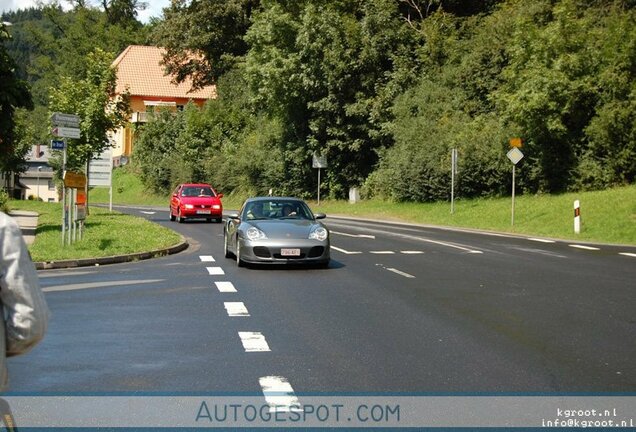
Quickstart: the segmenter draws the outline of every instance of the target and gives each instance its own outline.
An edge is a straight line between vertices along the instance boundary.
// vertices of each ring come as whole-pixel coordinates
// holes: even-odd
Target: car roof
[[[283,201],[281,200],[299,201],[304,202],[304,200],[299,198],[294,197],[276,196],[260,196],[258,197],[253,197],[249,198],[244,202],[265,201]]]
[[[179,187],[211,187],[211,185],[206,183],[182,183],[184,184],[180,184]]]

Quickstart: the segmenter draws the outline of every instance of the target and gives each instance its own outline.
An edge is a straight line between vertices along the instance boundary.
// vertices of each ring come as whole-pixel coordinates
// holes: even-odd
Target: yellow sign
[[[509,141],[510,147],[520,148],[523,144],[523,140],[521,138],[515,137],[517,138],[511,138]]]
[[[79,188],[77,189],[85,188],[86,184],[86,178],[85,174],[67,171],[65,171],[64,174],[63,179],[65,187],[70,188]]]

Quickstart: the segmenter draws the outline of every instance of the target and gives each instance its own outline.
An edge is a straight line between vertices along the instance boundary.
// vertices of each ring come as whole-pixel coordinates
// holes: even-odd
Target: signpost
[[[327,168],[328,165],[326,156],[320,155],[314,152],[312,159],[312,167],[318,169],[318,183],[317,200],[317,204],[320,205],[320,194],[321,174],[321,168]]]
[[[457,172],[458,158],[458,153],[456,148],[451,149],[451,209],[450,213],[454,215],[454,192],[455,176]]]
[[[511,225],[514,226],[515,199],[515,171],[516,165],[524,156],[522,152],[520,151],[518,147],[514,146],[507,154],[507,156],[513,164],[512,175],[512,202],[511,221]],[[511,146],[513,141],[515,139],[511,139]]]
[[[112,149],[107,147],[100,155],[95,158],[90,160],[88,170],[89,174],[88,187],[109,187],[109,210],[112,211],[112,168],[113,164],[112,159]]]
[[[75,193],[66,189],[71,189],[84,188],[86,184],[86,178],[84,174],[69,172],[66,171],[67,156],[67,145],[66,140],[51,140],[51,149],[63,150],[63,161],[62,168],[64,175],[64,187],[62,193],[63,210],[62,221],[62,244],[66,246],[67,242],[66,234],[68,230],[68,244],[71,244],[71,221],[72,223],[73,231],[75,231],[77,217],[73,220],[71,217],[74,210],[76,217],[78,213],[72,204],[75,198]],[[57,137],[66,138],[79,139],[81,135],[80,127],[80,117],[74,114],[69,114],[56,112],[51,115],[50,120],[53,127],[51,134]],[[80,228],[80,238],[82,229]],[[73,241],[75,236],[73,234]]]

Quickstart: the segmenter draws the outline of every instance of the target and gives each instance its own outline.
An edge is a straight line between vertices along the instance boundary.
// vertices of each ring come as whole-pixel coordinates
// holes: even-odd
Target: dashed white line
[[[592,250],[596,251],[601,250],[598,248],[589,246],[574,244],[570,244],[569,247],[586,250]]]
[[[361,254],[363,252],[355,251],[348,251],[331,245],[330,248],[342,253],[349,255],[357,254]]]
[[[414,278],[416,277],[412,275],[394,268],[386,268],[386,270],[390,271],[397,274],[407,278]]]
[[[229,317],[246,317],[250,316],[249,312],[243,302],[225,302],[224,305]]]
[[[298,399],[296,396],[292,387],[288,380],[279,376],[267,376],[259,378],[259,382],[262,388],[263,394],[267,403],[270,407],[270,412],[279,412],[302,411],[302,409]]]
[[[631,257],[635,257],[636,259],[636,253],[632,253],[622,252],[618,254],[621,255]]]
[[[199,257],[202,262],[215,262],[215,259],[211,256],[207,255],[203,255]]]
[[[391,254],[395,254],[395,252],[393,251],[388,250],[384,251],[369,251],[369,253],[374,254],[379,254],[377,255],[383,254],[387,255]]]
[[[537,242],[546,243],[556,243],[555,241],[546,239],[536,238],[528,238],[528,240]]]
[[[220,267],[206,267],[207,271],[208,271],[209,275],[223,275],[225,274],[224,270]]]
[[[259,332],[239,332],[239,336],[241,339],[244,348],[246,352],[266,352],[271,351],[266,341],[264,336]]]
[[[215,282],[215,284],[219,292],[237,292],[237,291],[232,282],[224,281],[222,282]]]
[[[421,254],[425,254],[424,253],[423,251],[411,250],[403,250],[399,252],[402,254],[411,255]]]

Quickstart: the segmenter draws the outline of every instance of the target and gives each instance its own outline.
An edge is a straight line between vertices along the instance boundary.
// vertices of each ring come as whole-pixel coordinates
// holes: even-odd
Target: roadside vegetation
[[[173,231],[139,217],[135,217],[115,212],[110,213],[107,209],[92,207],[85,223],[85,229],[83,239],[77,241],[71,245],[62,246],[61,227],[62,208],[60,203],[47,203],[35,201],[9,201],[9,209],[36,211],[39,215],[35,241],[29,248],[33,260],[37,262],[55,261],[71,259],[104,257],[150,251],[176,245],[181,241],[181,237]]]

